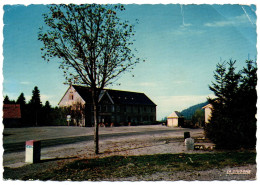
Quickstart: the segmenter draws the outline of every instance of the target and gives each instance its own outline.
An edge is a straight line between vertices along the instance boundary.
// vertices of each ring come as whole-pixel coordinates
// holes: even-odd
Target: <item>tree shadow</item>
[[[62,160],[71,159],[75,159],[78,157],[73,156],[75,157],[67,157],[59,158],[59,157],[47,159],[42,159],[38,162],[36,163],[43,163],[48,162]]]

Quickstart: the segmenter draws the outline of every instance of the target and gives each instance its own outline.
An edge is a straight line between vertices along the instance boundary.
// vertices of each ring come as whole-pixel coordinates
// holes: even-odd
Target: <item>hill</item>
[[[197,109],[201,109],[203,107],[208,104],[207,100],[206,102],[197,104],[190,107],[181,111],[181,113],[185,118],[186,119],[191,119],[193,114],[194,114]]]

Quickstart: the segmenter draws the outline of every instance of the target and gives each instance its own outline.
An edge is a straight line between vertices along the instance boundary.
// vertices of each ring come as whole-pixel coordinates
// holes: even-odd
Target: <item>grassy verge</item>
[[[221,153],[188,154],[160,154],[154,155],[132,156],[114,156],[102,158],[78,160],[69,163],[59,169],[50,169],[44,172],[38,173],[35,170],[34,173],[25,175],[18,179],[25,180],[31,179],[48,180],[55,180],[60,181],[64,180],[83,181],[90,180],[94,181],[98,180],[124,178],[126,177],[150,175],[157,172],[191,171],[194,170],[198,171],[216,168],[222,168],[226,166],[240,166],[248,164],[256,164],[256,153],[252,152],[223,152]],[[9,175],[4,173],[4,179]]]

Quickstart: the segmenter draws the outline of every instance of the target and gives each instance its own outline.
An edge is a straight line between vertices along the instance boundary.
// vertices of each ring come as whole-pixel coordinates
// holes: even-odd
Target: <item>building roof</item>
[[[4,104],[3,107],[3,118],[6,119],[16,119],[21,118],[21,115],[20,104]]]
[[[73,87],[83,99],[85,102],[92,102],[92,96],[91,89],[89,87],[74,85],[72,85]]]
[[[212,104],[208,104],[205,106],[201,108],[203,109],[208,108],[212,109],[213,108]]]
[[[180,118],[184,116],[180,113],[181,112],[176,111],[174,111],[174,112],[170,114],[167,118]]]
[[[123,104],[142,105],[155,105],[156,107],[156,104],[152,101],[143,93],[133,92],[117,90],[108,89],[104,89],[103,94],[102,92],[100,97],[101,99],[106,91],[108,95],[112,100],[115,104]],[[73,85],[74,88],[84,100],[85,102],[89,102],[92,98],[91,95],[91,91],[89,87]]]

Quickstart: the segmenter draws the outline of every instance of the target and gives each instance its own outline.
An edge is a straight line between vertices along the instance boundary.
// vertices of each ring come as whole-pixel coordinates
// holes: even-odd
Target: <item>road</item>
[[[27,128],[9,128],[4,131],[3,143],[4,153],[7,153],[23,151],[25,150],[25,140],[31,140],[34,138],[37,138],[34,140],[41,140],[41,147],[43,148],[76,143],[86,141],[93,141],[93,129],[84,127],[85,128],[78,127],[74,128],[66,127],[58,128],[60,127],[51,127],[52,130],[50,132],[50,127],[34,127],[27,129],[32,131],[28,134],[33,138],[29,138],[24,137],[23,131]],[[189,132],[198,131],[193,129],[183,128],[173,128],[157,126],[139,126],[135,127],[124,127],[123,129],[119,127],[109,128],[100,128],[100,140],[105,140],[110,138],[136,136],[151,134],[157,134],[172,133],[173,137],[180,136],[180,132],[184,132],[189,131]],[[44,132],[46,135],[39,135],[38,132]],[[67,136],[64,136],[64,132],[68,134]],[[87,135],[81,135],[85,133]],[[60,132],[62,128],[62,132]]]

